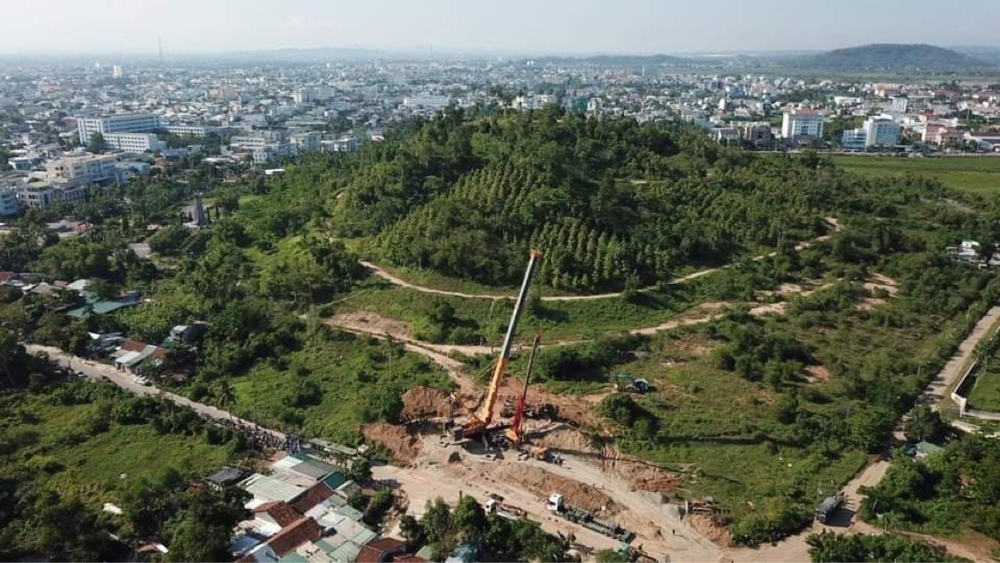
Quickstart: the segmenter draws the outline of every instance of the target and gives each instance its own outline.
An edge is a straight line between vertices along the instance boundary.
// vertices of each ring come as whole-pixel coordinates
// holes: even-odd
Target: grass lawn
[[[977,157],[969,156],[910,158],[833,155],[828,157],[837,165],[849,171],[869,177],[880,177],[912,173],[924,177],[934,177],[950,188],[977,194],[991,194],[1000,193],[1000,157]]]
[[[109,404],[99,402],[77,405],[52,405],[45,395],[20,394],[15,397],[4,397],[2,411],[6,415],[0,422],[0,435],[6,437],[25,433],[35,435],[32,444],[21,448],[11,457],[0,457],[0,473],[7,464],[24,463],[44,474],[49,474],[48,484],[65,496],[93,502],[115,501],[117,492],[137,480],[160,477],[169,469],[201,475],[213,472],[230,460],[228,446],[208,444],[203,436],[161,435],[147,425],[122,425],[112,422],[106,431],[93,436],[87,429],[89,420],[101,410],[109,408]]]
[[[235,414],[270,427],[302,431],[305,435],[347,443],[356,443],[360,424],[365,423],[365,409],[381,390],[394,389],[401,392],[420,384],[449,390],[453,384],[444,371],[421,356],[390,349],[386,344],[348,334],[322,330],[318,337],[279,362],[260,363],[247,374],[231,378],[230,382],[236,394]]]
[[[969,406],[974,409],[991,412],[1000,412],[1000,369],[993,368],[987,369],[984,373],[980,375],[976,383],[969,396]]]

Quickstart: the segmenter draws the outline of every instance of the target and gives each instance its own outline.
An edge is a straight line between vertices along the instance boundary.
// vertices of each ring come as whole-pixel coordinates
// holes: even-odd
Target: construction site
[[[509,373],[513,342],[541,254],[532,251],[504,340],[484,390],[475,388],[465,379],[454,394],[419,386],[403,395],[403,423],[366,425],[365,438],[390,448],[396,463],[373,468],[375,478],[398,484],[410,514],[420,517],[427,502],[439,497],[452,504],[465,494],[477,497],[488,511],[509,518],[527,518],[539,523],[543,529],[562,538],[569,551],[587,561],[599,550],[613,550],[633,561],[697,560],[719,560],[726,538],[724,514],[718,514],[712,502],[682,503],[672,497],[679,484],[678,477],[650,463],[621,454],[613,447],[614,437],[608,424],[596,413],[599,400],[612,391],[643,394],[651,389],[648,381],[621,374],[606,393],[578,396],[555,395],[530,381],[536,355],[544,335],[534,334],[531,348],[519,352],[529,356],[523,373]]]

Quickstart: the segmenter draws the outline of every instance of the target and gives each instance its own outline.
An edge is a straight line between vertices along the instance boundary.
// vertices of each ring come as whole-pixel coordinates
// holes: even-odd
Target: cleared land
[[[936,178],[948,187],[971,193],[991,195],[1000,192],[1000,157],[984,156],[962,156],[913,158],[833,155],[829,158],[840,167],[867,177],[902,176],[910,174]]]

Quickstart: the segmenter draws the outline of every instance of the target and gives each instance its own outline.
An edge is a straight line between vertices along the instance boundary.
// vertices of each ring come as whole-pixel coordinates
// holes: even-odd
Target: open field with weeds
[[[847,170],[868,177],[903,176],[909,174],[935,178],[948,187],[966,192],[987,195],[1000,193],[1000,158],[989,156],[965,156],[910,158],[834,155],[829,157],[835,164]]]

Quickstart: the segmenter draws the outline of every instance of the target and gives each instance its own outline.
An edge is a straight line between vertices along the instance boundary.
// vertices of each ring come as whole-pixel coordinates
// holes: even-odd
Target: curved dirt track
[[[377,276],[397,286],[425,293],[469,299],[486,299],[490,300],[515,299],[515,295],[483,294],[473,294],[454,291],[442,290],[414,284],[390,273],[376,264],[367,261],[359,260],[360,264],[370,270]],[[596,300],[620,297],[622,292],[587,295],[553,296],[543,296],[539,299],[545,302],[563,302]],[[671,285],[684,283],[729,267],[729,265],[699,271],[673,279],[666,283]],[[796,251],[807,248],[816,243],[829,239],[831,235],[824,235],[808,241],[801,242],[795,246]],[[841,224],[836,218],[826,218],[827,223],[837,231],[843,229]],[[776,255],[776,251],[753,257],[754,262]],[[638,293],[652,291],[654,287],[638,289]]]

